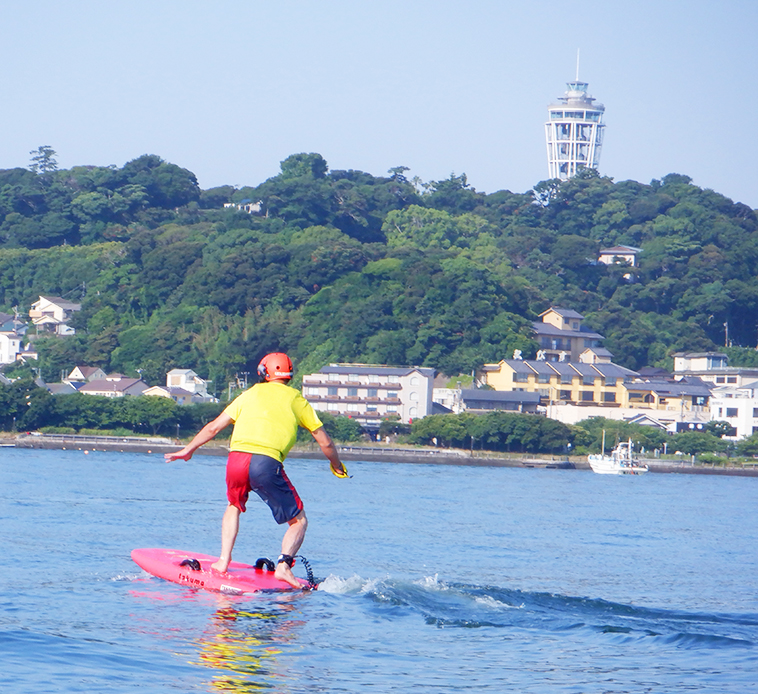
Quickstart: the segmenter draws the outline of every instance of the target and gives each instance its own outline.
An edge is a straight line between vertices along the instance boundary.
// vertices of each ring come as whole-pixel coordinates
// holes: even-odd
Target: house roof
[[[77,388],[70,383],[65,383],[57,383],[45,384],[46,389],[53,395],[65,395],[72,394],[77,392]]]
[[[613,363],[599,363],[591,365],[605,377],[623,378],[627,377],[638,376],[637,372],[634,371]]]
[[[582,352],[591,352],[598,356],[610,357],[614,355],[607,349],[603,347],[590,347],[586,349]]]
[[[675,397],[690,396],[709,396],[711,392],[711,388],[699,379],[691,381],[679,381],[657,380],[652,380],[641,382],[634,382],[626,385],[627,390],[631,391],[654,392],[661,396]]]
[[[53,296],[44,296],[40,295],[40,300],[44,299],[47,301],[60,307],[60,308],[72,310],[81,310],[81,304],[75,303],[67,300],[61,297]]]
[[[598,371],[593,364],[580,363],[571,363],[571,367],[578,373],[583,376],[587,376],[595,378],[602,376]]]
[[[532,370],[538,374],[545,374],[553,376],[556,375],[556,371],[552,369],[550,365],[547,361],[537,360],[530,360],[525,362]]]
[[[332,364],[320,368],[319,373],[355,374],[362,375],[390,375],[405,376],[415,371],[420,373],[426,377],[433,379],[436,372],[435,369],[420,367],[395,367],[371,365],[347,364]]]
[[[123,392],[139,384],[146,386],[140,379],[130,378],[105,380],[101,379],[90,382],[80,387],[79,392],[87,393],[90,392]]]
[[[77,366],[71,371],[78,369],[81,374],[86,378],[98,371],[101,371],[100,367],[84,366]]]
[[[161,391],[173,397],[192,397],[193,393],[183,388],[176,386],[152,386],[143,391],[143,394],[148,395],[155,391]]]
[[[585,338],[604,339],[604,336],[591,331],[583,326],[578,330],[572,330],[562,329],[547,323],[536,321],[532,323],[534,331],[539,335],[562,337],[578,337]]]
[[[461,396],[464,402],[508,402],[531,403],[539,403],[541,396],[537,393],[533,393],[522,391],[498,391],[483,389],[466,389],[461,391]]]
[[[551,366],[549,367],[553,369],[561,376],[575,377],[577,374],[576,370],[572,368],[572,364],[568,362],[546,362]]]
[[[572,318],[582,320],[584,316],[575,311],[558,307],[552,307],[538,315],[541,317],[551,312],[555,312],[565,318]]]
[[[524,360],[507,359],[502,362],[506,364],[515,371],[514,372],[518,373],[533,374],[534,370],[529,367],[528,363]]]
[[[613,247],[599,250],[601,255],[605,255],[636,254],[642,252],[642,249],[634,247],[628,246],[621,245]]]

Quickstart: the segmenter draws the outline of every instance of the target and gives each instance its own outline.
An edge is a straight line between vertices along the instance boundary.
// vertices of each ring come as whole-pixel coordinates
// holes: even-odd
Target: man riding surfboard
[[[238,531],[240,513],[245,512],[249,492],[254,490],[270,508],[275,519],[280,524],[288,523],[274,576],[296,587],[302,587],[291,571],[295,556],[301,547],[307,527],[307,520],[300,497],[284,471],[283,461],[296,440],[299,425],[309,430],[325,455],[335,476],[344,478],[348,476],[337,450],[313,408],[298,391],[288,385],[293,375],[292,362],[285,353],[270,353],[263,358],[257,369],[262,381],[241,394],[214,420],[203,427],[188,445],[176,452],[164,454],[166,461],[189,460],[197,449],[209,441],[230,424],[234,424],[226,470],[228,504],[222,520],[222,538],[220,558],[211,567],[220,572],[227,572]]]

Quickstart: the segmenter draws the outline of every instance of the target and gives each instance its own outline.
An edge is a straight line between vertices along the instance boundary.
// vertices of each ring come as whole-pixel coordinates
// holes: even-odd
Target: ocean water
[[[286,692],[527,692],[692,692],[720,694],[758,692],[758,478],[652,474],[617,478],[578,471],[465,467],[382,463],[350,463],[351,480],[333,478],[324,460],[291,460],[286,467],[304,499],[311,526],[302,551],[323,583],[317,592],[230,597],[194,590],[150,577],[129,560],[134,547],[167,547],[216,554],[225,499],[223,458],[196,455],[191,461],[165,464],[158,455],[70,451],[38,451],[0,448],[0,545],[5,561],[0,573],[0,692]],[[278,554],[282,531],[263,504],[254,500],[243,517],[235,557],[240,562]]]

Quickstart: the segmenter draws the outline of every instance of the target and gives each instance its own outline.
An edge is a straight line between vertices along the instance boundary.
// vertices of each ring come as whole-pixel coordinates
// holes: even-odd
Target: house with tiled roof
[[[548,361],[563,361],[578,362],[581,354],[588,348],[598,348],[602,347],[603,336],[584,327],[582,323],[585,317],[575,311],[558,307],[552,307],[539,315],[542,320],[533,322],[533,332],[538,343],[541,357]]]
[[[642,251],[642,249],[624,245],[620,245],[609,248],[601,249],[599,253],[598,262],[608,265],[615,264],[622,264],[629,265],[633,267],[637,265],[637,257]]]
[[[39,331],[46,330],[54,332],[59,335],[70,335],[76,332],[67,324],[74,312],[81,310],[81,305],[67,300],[61,297],[51,296],[47,297],[40,295],[39,300],[33,303],[29,311],[30,318]]]
[[[175,386],[153,386],[143,390],[142,395],[147,396],[154,396],[170,398],[179,405],[188,405],[192,403],[193,399],[193,393],[183,388]]]
[[[119,374],[112,374],[103,379],[90,381],[80,387],[78,392],[90,395],[96,395],[113,398],[118,397],[123,397],[127,395],[140,395],[149,387],[141,379],[127,378]]]

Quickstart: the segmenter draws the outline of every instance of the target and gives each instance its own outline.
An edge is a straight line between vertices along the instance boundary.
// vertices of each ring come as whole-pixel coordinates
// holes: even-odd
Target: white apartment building
[[[723,386],[735,386],[740,387],[746,383],[750,383],[758,379],[758,368],[740,367],[729,367],[727,354],[716,352],[690,353],[679,352],[673,354],[674,360],[674,378],[689,377],[693,376],[718,387]]]
[[[743,439],[758,431],[758,381],[753,381],[739,386],[733,385],[721,386],[712,390],[710,403],[711,421],[723,421],[727,422],[736,429],[735,439]]]
[[[316,410],[351,417],[368,429],[376,429],[382,420],[389,417],[399,417],[401,422],[407,423],[431,414],[435,369],[416,367],[395,367],[360,364],[331,364],[324,367],[317,373],[304,375],[302,387],[304,396]]]
[[[0,332],[0,364],[9,364],[14,363],[17,359],[19,354],[22,350],[22,337],[14,332]]]

